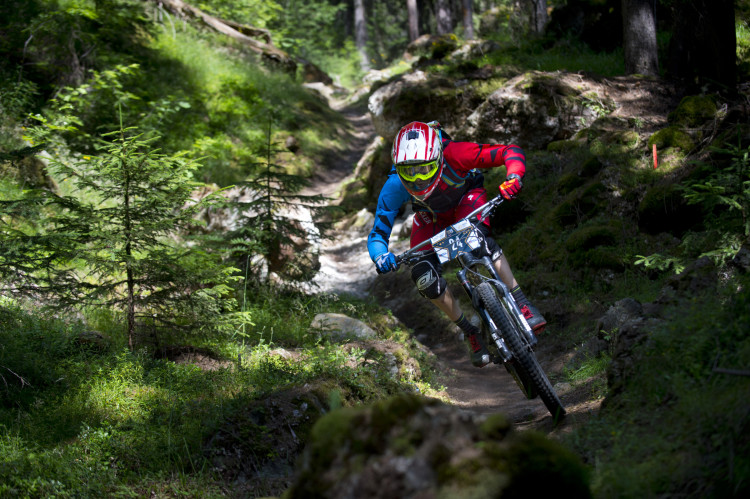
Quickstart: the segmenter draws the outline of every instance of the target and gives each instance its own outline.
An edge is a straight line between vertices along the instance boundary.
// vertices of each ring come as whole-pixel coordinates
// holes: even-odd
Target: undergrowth
[[[377,312],[374,305],[354,300],[281,294],[262,299],[249,310],[255,317],[254,328],[234,341],[205,340],[188,351],[203,353],[202,360],[183,361],[160,357],[146,347],[129,352],[116,328],[94,334],[83,316],[77,321],[31,311],[5,298],[0,306],[0,496],[39,497],[94,497],[149,494],[153,491],[169,495],[188,490],[190,495],[221,496],[221,479],[213,474],[205,449],[206,442],[224,422],[237,416],[250,401],[293,387],[326,380],[328,399],[346,405],[368,402],[418,387],[429,394],[429,379],[403,380],[390,376],[376,356],[361,349],[346,350],[324,338],[305,333],[314,314],[323,311],[345,311],[365,319]],[[412,351],[405,336],[373,321],[382,335],[403,343],[405,351]],[[91,322],[101,326],[117,323],[100,314]],[[273,351],[280,348],[293,349],[295,356],[287,358]],[[428,373],[430,359],[421,358]]]
[[[593,490],[598,497],[659,497],[672,496],[707,497],[743,497],[750,489],[750,441],[748,437],[750,410],[747,395],[750,390],[747,368],[750,363],[750,292],[747,277],[727,282],[719,292],[696,296],[688,308],[683,304],[667,312],[669,319],[663,326],[649,331],[647,341],[634,354],[634,367],[621,392],[610,399],[597,417],[565,438],[587,461],[594,471]]]

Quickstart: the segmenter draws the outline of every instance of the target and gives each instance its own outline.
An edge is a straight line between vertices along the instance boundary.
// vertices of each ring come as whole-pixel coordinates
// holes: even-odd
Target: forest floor
[[[540,399],[529,400],[525,398],[509,373],[501,366],[487,366],[479,370],[471,365],[465,344],[458,337],[458,330],[450,323],[434,318],[439,312],[430,310],[424,314],[414,314],[424,303],[408,303],[415,300],[412,294],[403,292],[403,287],[412,284],[408,277],[377,276],[367,252],[366,237],[371,227],[370,223],[363,227],[339,229],[321,248],[321,269],[315,281],[319,291],[350,294],[363,298],[373,296],[380,304],[390,308],[394,316],[413,330],[416,338],[437,357],[438,384],[444,387],[444,394],[453,405],[475,413],[504,413],[520,428],[532,428],[552,435],[563,433],[580,424],[597,411],[602,400],[591,397],[591,390],[586,381],[573,387],[568,383],[555,383],[556,378],[561,380],[564,364],[572,354],[561,349],[561,345],[556,345],[552,336],[542,333],[536,353],[541,365],[550,377],[567,411],[567,416],[556,426]],[[322,194],[333,197],[344,183],[352,176],[357,162],[376,135],[366,108],[348,106],[336,101],[331,101],[331,107],[340,111],[350,122],[353,130],[347,150],[331,156],[324,169],[317,173],[306,193]],[[395,240],[401,229],[402,219],[395,224],[391,244],[395,251],[403,251],[408,247],[405,239]],[[418,302],[427,302],[423,298],[417,297]]]

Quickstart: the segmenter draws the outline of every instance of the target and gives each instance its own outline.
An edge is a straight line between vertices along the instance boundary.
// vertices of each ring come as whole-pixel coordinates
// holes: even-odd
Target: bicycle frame
[[[501,357],[502,362],[508,362],[514,357],[505,344],[501,331],[481,304],[475,291],[476,286],[468,278],[468,273],[475,273],[478,266],[484,267],[492,278],[488,279],[482,276],[484,280],[491,283],[498,292],[501,303],[512,323],[516,324],[518,330],[523,332],[521,339],[530,349],[536,345],[537,339],[512,296],[507,286],[503,283],[489,257],[485,255],[477,258],[470,254],[463,254],[458,257],[458,261],[461,268],[456,273],[460,283],[472,302],[473,307],[488,327],[490,336],[497,347]]]
[[[467,276],[471,273],[480,276],[485,280],[491,283],[498,292],[502,305],[511,321],[523,333],[521,339],[529,349],[533,348],[537,340],[506,285],[502,281],[488,255],[477,257],[470,253],[461,253],[456,259],[461,267],[457,272],[458,279],[467,294],[471,299],[473,307],[487,326],[491,337],[497,348],[502,362],[508,362],[514,357],[505,344],[500,331],[480,302],[475,292],[475,287]],[[484,240],[484,237],[475,225],[486,219],[504,200],[501,196],[497,196],[484,205],[476,209],[450,226],[450,228],[468,219],[474,226],[479,238]],[[396,257],[398,263],[411,260],[417,253],[424,254],[434,250],[422,251],[420,250],[431,243],[433,239],[428,239],[410,249]],[[488,272],[490,278],[483,277],[475,270],[480,266]],[[475,221],[470,219],[479,214],[479,216]]]
[[[487,218],[497,206],[503,202],[503,198],[498,196],[460,220],[448,226],[445,230],[395,257],[398,265],[403,262],[410,265],[431,252],[436,254],[442,264],[456,259],[460,267],[457,273],[458,279],[487,329],[497,354],[492,354],[492,363],[504,365],[528,399],[540,397],[555,420],[565,414],[565,409],[546,375],[536,359],[533,350],[537,339],[505,283],[503,283],[487,251],[476,251],[480,248],[485,250],[484,235],[477,225]],[[421,250],[429,244],[433,245],[430,250]]]

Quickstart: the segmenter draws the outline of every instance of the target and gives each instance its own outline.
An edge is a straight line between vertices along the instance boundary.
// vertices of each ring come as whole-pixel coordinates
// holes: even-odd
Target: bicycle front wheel
[[[476,291],[487,312],[498,327],[506,345],[513,355],[515,360],[515,368],[520,376],[533,385],[534,390],[540,397],[555,421],[565,414],[565,410],[559,398],[553,388],[548,378],[539,364],[533,352],[521,340],[521,333],[500,301],[504,298],[499,295],[497,289],[490,282],[485,282],[476,287]]]

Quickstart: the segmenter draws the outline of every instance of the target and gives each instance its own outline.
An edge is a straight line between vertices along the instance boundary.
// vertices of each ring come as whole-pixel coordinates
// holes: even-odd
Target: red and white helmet
[[[402,183],[410,194],[420,200],[424,200],[430,196],[440,180],[443,168],[442,142],[438,130],[423,122],[412,122],[403,127],[397,134],[393,144],[392,153],[392,160]]]

